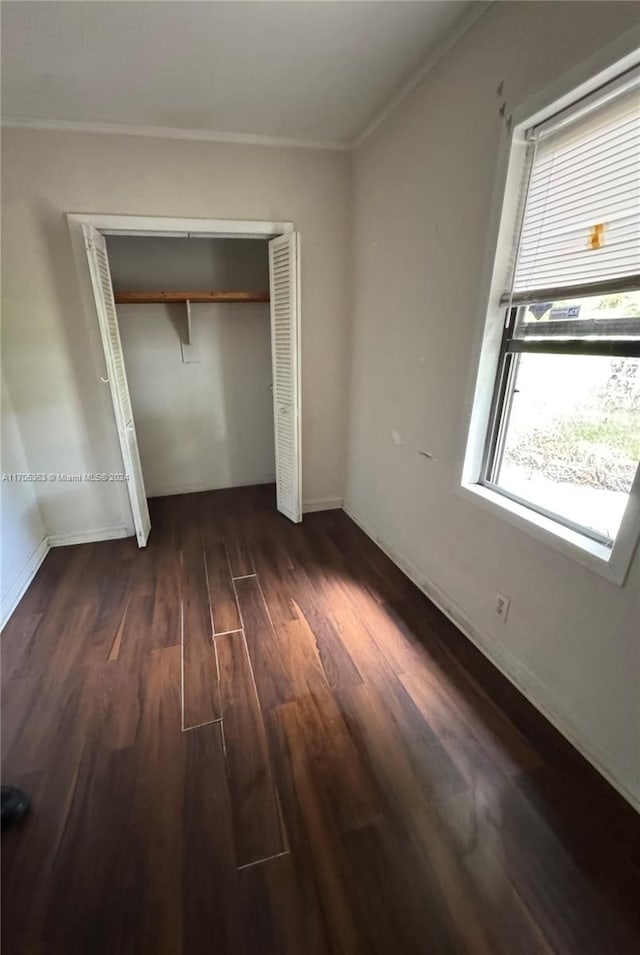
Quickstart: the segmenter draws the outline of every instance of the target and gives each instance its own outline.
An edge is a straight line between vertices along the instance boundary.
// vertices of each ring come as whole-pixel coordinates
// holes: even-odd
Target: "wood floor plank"
[[[579,780],[573,779],[564,770],[546,764],[517,778],[517,788],[523,795],[526,804],[549,834],[562,833],[562,846],[589,884],[594,886],[599,906],[604,902],[609,913],[623,910],[632,913],[630,927],[636,937],[640,939],[640,909],[637,905],[637,889],[635,883],[637,868],[631,860],[611,853],[612,842],[589,801],[584,799],[584,788]],[[585,828],[589,829],[589,840],[584,839]]]
[[[248,922],[244,942],[246,954],[275,952],[279,955],[326,955],[330,950],[329,940],[316,884],[305,864],[299,865],[292,852],[270,860],[259,866],[253,866],[239,872],[239,882],[243,907],[259,912],[256,923]]]
[[[89,637],[98,607],[93,598],[98,592],[95,586],[91,597],[81,589],[85,569],[90,562],[93,545],[88,545],[88,550],[83,554],[77,547],[59,548],[69,552],[60,558],[54,548],[41,567],[43,583],[42,590],[47,595],[44,601],[38,596],[31,597],[31,587],[15,612],[20,616],[30,611],[30,606],[39,608],[44,606],[43,618],[35,631],[19,667],[14,675],[18,677],[46,677],[51,671],[52,653],[57,653],[61,669],[66,673],[76,660],[82,660],[90,642]],[[46,567],[50,555],[54,559],[54,569],[49,572]],[[73,614],[69,613],[70,604],[73,608]]]
[[[223,633],[238,630],[242,626],[234,589],[224,539],[213,543],[209,543],[205,548],[205,556],[214,633]]]
[[[251,549],[247,541],[245,534],[239,528],[236,530],[232,530],[224,537],[231,573],[234,578],[239,577],[252,575],[256,572]]]
[[[110,577],[94,626],[94,639],[103,649],[103,659],[110,661],[116,660],[122,647],[122,641],[124,637],[126,616],[130,597],[129,585],[130,581],[130,561],[119,561],[114,573]]]
[[[422,669],[400,675],[399,680],[428,723],[448,747],[451,757],[471,784],[482,773],[493,776],[497,773],[512,774],[533,769],[541,765],[540,757],[506,722],[498,711],[494,712],[490,704],[486,706],[483,720],[477,720],[475,716],[477,709],[468,704],[472,694],[469,689],[465,695],[454,693],[450,685],[446,691],[433,673]],[[486,702],[480,698],[475,700],[475,707],[482,706]]]
[[[421,955],[425,953],[447,953],[453,950],[452,939],[455,935],[439,893],[432,884],[427,892],[428,879],[421,872],[420,862],[413,846],[406,842],[400,842],[382,820],[376,825],[372,825],[350,832],[345,839],[349,876],[349,891],[357,921],[366,940],[367,951],[381,955],[394,951],[401,952],[405,955]]]
[[[348,694],[352,714],[356,719],[372,763],[380,788],[385,792],[389,807],[389,813],[395,822],[431,861],[433,881],[430,895],[447,913],[447,925],[449,936],[455,938],[455,947],[488,955],[496,949],[491,923],[484,918],[481,904],[472,889],[472,881],[465,869],[463,860],[449,840],[442,826],[436,809],[425,796],[394,723],[386,718],[376,695],[365,685],[351,689]],[[404,810],[397,811],[401,804]]]
[[[238,913],[235,907],[235,863],[232,833],[232,811],[225,780],[225,761],[221,723],[216,723],[184,734],[184,780],[192,781],[185,789],[182,826],[184,832],[182,865],[183,879],[182,885],[183,939],[185,953],[199,951],[204,936],[211,951],[233,951],[238,932]]]
[[[154,606],[154,594],[134,594],[123,601],[123,616],[113,615],[113,628],[110,634],[111,640],[107,660],[114,661],[121,660],[124,664],[131,666],[151,652],[152,646],[149,636],[152,629]]]
[[[1,652],[2,670],[7,680],[20,675],[27,675],[28,670],[24,669],[25,662],[29,655],[36,631],[44,616],[42,612],[34,613],[14,614],[3,631],[1,646]]]
[[[219,679],[216,655],[212,637],[207,626],[209,620],[208,607],[201,603],[186,603],[184,609],[183,690],[183,728],[187,729],[221,719]]]
[[[180,529],[176,525],[175,517],[166,499],[158,499],[163,502],[161,512],[161,519],[154,528],[154,535],[148,546],[153,552],[155,577],[152,644],[154,648],[177,645],[181,639],[181,600],[182,602],[180,563]]]
[[[134,745],[138,736],[143,698],[143,687],[139,672],[134,679],[131,673],[127,672],[129,664],[125,661],[112,661],[94,666],[83,682],[83,697],[81,704],[86,710],[90,707],[95,718],[103,722],[103,729],[100,734],[105,749],[112,750],[130,749]]]
[[[389,721],[393,725],[414,777],[431,803],[439,805],[445,804],[462,792],[467,792],[474,783],[461,771],[453,757],[451,741],[438,735],[395,675],[390,673],[383,691],[370,683],[366,688],[366,698],[377,702],[377,707],[385,712]],[[338,694],[343,711],[343,716],[353,733],[353,728],[349,720],[352,711],[350,702],[353,698],[349,692]]]
[[[329,617],[340,638],[362,677],[363,682],[385,687],[389,674],[395,674],[403,668],[395,661],[392,648],[384,646],[380,649],[381,640],[375,640],[372,634],[372,629],[363,618],[357,603],[351,599],[349,592],[338,590],[340,597],[332,602]]]
[[[331,687],[338,689],[362,683],[362,677],[329,616],[322,613],[316,600],[310,605],[300,594],[300,589],[295,587],[293,604],[296,614],[303,625],[307,628],[316,644],[327,682]]]
[[[121,948],[123,929],[122,921],[139,881],[146,877],[136,845],[131,809],[113,796],[114,781],[131,791],[135,785],[136,759],[130,749],[110,753],[84,749],[69,793],[68,819],[62,834],[50,874],[51,886],[47,894],[47,909],[42,934],[49,952],[67,952],[78,955],[85,951],[106,955]],[[104,919],[105,906],[112,914],[110,918]],[[83,905],[76,904],[79,897],[83,899]]]
[[[180,862],[184,841],[182,821],[187,792],[185,788],[182,767],[186,734],[181,729],[180,666],[180,647],[169,647],[153,651],[144,660],[142,666],[145,689],[135,754],[136,778],[132,794],[131,816],[136,832],[134,845],[140,853],[141,882],[144,887],[145,904],[160,903],[181,898],[182,879]]]
[[[292,699],[294,692],[288,672],[287,661],[283,658],[264,599],[258,578],[253,576],[235,581],[235,585],[247,644],[260,702],[264,709]]]
[[[218,667],[213,639],[210,608],[203,551],[196,556],[184,559],[182,567],[182,651],[183,721],[184,729],[208,723],[221,718],[221,709]]]
[[[236,863],[239,868],[284,852],[287,848],[260,707],[243,633],[239,632],[215,637],[220,669],[220,680],[228,781],[230,789]]]
[[[294,767],[304,767],[304,771],[323,793],[323,797],[335,823],[342,832],[366,825],[379,818],[380,809],[367,764],[361,757],[331,693],[310,694],[278,707],[274,714],[275,721],[280,724]]]
[[[31,676],[12,679],[3,679],[2,692],[2,718],[0,722],[3,775],[22,775],[28,772],[35,772],[40,762],[38,756],[29,752],[33,747],[31,734],[41,739],[36,723],[38,716],[33,701],[44,696],[42,681]]]
[[[115,949],[124,955],[188,955],[183,943],[183,923],[182,898],[177,894],[161,903],[151,902],[125,914],[124,926],[122,931],[121,948]]]
[[[273,862],[287,857],[281,856],[258,865],[252,865],[238,871],[239,904],[243,910],[251,910],[252,918],[241,923],[241,936],[236,943],[237,955],[250,955],[255,952],[259,952],[263,955],[281,955],[282,948],[274,918],[274,914],[265,877],[265,869]]]
[[[272,622],[276,625],[296,619],[296,614],[292,604],[292,591],[293,581],[292,572],[296,569],[283,548],[276,539],[267,537],[255,546],[255,564],[257,574],[262,586],[263,592]]]
[[[349,876],[343,838],[333,816],[336,811],[335,766],[327,770],[333,779],[334,798],[325,795],[326,790],[314,772],[315,751],[306,751],[303,745],[303,736],[290,727],[300,703],[294,702],[271,710],[268,715],[269,731],[277,780],[293,858],[300,886],[312,886],[311,897],[318,897],[328,952],[348,952],[363,955],[368,951],[366,933],[358,923],[349,898]],[[326,768],[320,777],[327,775]]]
[[[326,611],[328,591],[335,596],[336,588],[328,577],[324,565],[314,564],[314,553],[306,539],[297,542],[294,547],[299,563],[294,567],[279,568],[270,562],[267,548],[260,552],[259,567],[259,577],[272,620],[278,633],[280,625],[298,621],[307,630],[316,646],[329,685],[338,688],[361,683],[362,678],[353,660]]]
[[[78,708],[83,689],[83,673],[74,671],[70,674],[63,671],[57,678],[50,674],[48,678],[43,676],[25,678],[9,683],[11,695],[17,690],[14,706],[9,710],[14,731],[4,736],[3,762],[4,772],[14,773],[37,772],[50,765],[51,753],[61,749],[73,761],[82,745],[82,729],[78,720]]]
[[[74,563],[86,555],[88,549],[75,547],[51,548],[46,558],[40,566],[31,584],[23,596],[13,614],[21,615],[47,611],[53,598],[57,597],[66,585],[66,580],[73,571]]]

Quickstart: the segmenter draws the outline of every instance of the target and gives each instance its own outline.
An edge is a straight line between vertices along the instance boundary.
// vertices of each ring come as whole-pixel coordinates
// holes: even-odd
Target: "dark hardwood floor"
[[[32,811],[23,824],[2,834],[2,936],[6,955],[205,955],[471,953],[620,954],[640,951],[639,818],[341,511],[311,514],[297,527],[275,512],[272,487],[263,487],[152,500],[152,537],[141,552],[133,539],[53,549],[2,635],[3,780],[23,786],[33,799]]]

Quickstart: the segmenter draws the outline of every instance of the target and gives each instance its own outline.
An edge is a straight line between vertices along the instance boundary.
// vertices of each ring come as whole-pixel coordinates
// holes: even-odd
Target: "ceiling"
[[[197,134],[299,141],[303,144],[347,145],[357,138],[455,27],[479,5],[467,2],[385,2],[314,0],[303,2],[210,2],[114,2],[110,0],[94,2],[30,2],[2,1],[2,120],[105,126],[125,126],[139,132],[152,128]]]

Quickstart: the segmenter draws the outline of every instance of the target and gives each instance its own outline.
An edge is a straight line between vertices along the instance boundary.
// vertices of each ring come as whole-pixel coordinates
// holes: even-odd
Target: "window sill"
[[[484,509],[592,571],[619,586],[623,585],[633,554],[635,541],[623,539],[622,529],[612,549],[608,547],[487,487],[474,483],[464,483],[458,488],[462,496],[473,501]]]

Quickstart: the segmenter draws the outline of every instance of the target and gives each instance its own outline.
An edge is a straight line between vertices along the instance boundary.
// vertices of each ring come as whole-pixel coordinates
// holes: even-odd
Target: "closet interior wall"
[[[264,303],[191,304],[191,344],[189,361],[184,361],[181,346],[186,334],[186,304],[152,304],[116,305],[147,496],[151,497],[275,481],[275,466],[269,305]],[[263,291],[269,288],[267,241],[253,239],[228,239],[110,236],[107,241],[114,291],[225,290]]]

